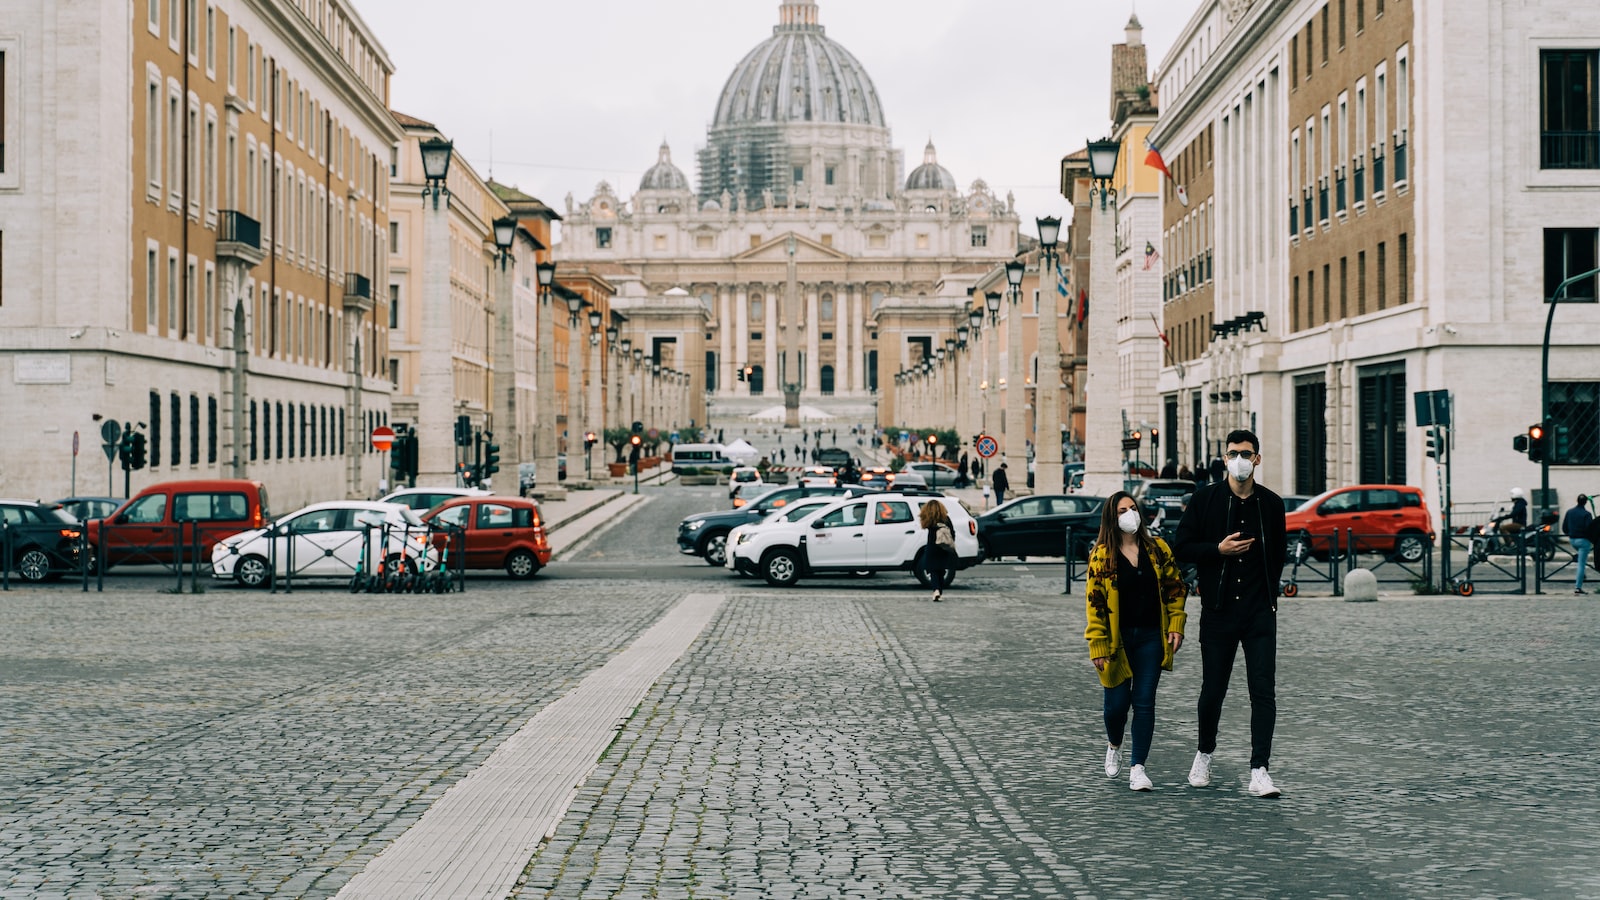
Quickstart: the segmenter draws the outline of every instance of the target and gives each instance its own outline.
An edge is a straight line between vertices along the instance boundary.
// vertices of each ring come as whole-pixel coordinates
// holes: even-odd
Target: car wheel
[[[16,568],[20,577],[29,582],[38,583],[47,580],[50,574],[50,559],[48,554],[40,548],[35,547],[26,549],[19,554],[16,561]]]
[[[524,580],[534,577],[539,570],[539,565],[536,557],[530,552],[526,550],[516,550],[508,558],[506,564],[506,571],[513,579]]]
[[[1400,561],[1413,564],[1421,561],[1428,551],[1426,539],[1421,535],[1414,533],[1403,533],[1397,539],[1394,554],[1394,558]]]
[[[266,559],[257,555],[251,555],[241,558],[235,567],[235,579],[243,586],[249,588],[260,588],[268,586],[271,580],[269,567]]]
[[[724,566],[726,562],[727,543],[727,532],[713,533],[705,538],[702,547],[702,554],[709,565],[716,566]]]
[[[797,581],[800,573],[799,560],[794,550],[780,549],[769,552],[763,560],[761,571],[768,584],[777,587],[793,586]]]

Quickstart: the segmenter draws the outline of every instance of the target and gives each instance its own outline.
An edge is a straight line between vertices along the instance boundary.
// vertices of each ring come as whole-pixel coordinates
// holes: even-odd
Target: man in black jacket
[[[1247,430],[1236,430],[1227,436],[1225,484],[1214,482],[1194,491],[1173,539],[1176,557],[1197,566],[1203,614],[1201,618],[1202,684],[1198,705],[1198,750],[1188,778],[1192,786],[1208,786],[1221,712],[1237,650],[1243,647],[1251,712],[1251,793],[1264,798],[1280,795],[1268,773],[1275,716],[1276,605],[1286,548],[1284,503],[1278,495],[1255,482],[1254,473],[1261,460],[1258,436]]]

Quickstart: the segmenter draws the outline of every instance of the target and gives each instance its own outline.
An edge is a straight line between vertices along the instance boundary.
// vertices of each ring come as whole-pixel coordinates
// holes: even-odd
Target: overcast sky
[[[561,210],[567,192],[585,201],[602,178],[630,197],[665,136],[677,163],[697,186],[694,155],[704,140],[721,89],[741,57],[773,32],[780,0],[454,0],[444,5],[413,0],[356,0],[357,7],[397,66],[391,97],[394,109],[436,123],[481,174],[492,174]],[[962,189],[981,176],[1001,198],[1013,190],[1028,233],[1036,216],[1071,214],[1057,190],[1060,157],[1109,132],[1109,47],[1122,42],[1130,11],[1138,10],[1153,71],[1199,5],[1198,0],[819,0],[826,33],[860,59],[876,86],[890,127],[910,169],[919,163],[929,136]]]

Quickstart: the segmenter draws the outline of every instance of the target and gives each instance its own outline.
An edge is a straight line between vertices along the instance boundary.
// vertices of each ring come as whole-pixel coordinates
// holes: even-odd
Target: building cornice
[[[1200,100],[1220,92],[1231,81],[1239,77],[1239,71],[1256,51],[1259,43],[1280,25],[1285,13],[1302,0],[1258,0],[1246,20],[1235,26],[1228,34],[1223,46],[1208,58],[1200,75],[1190,81],[1177,96],[1164,105],[1160,116],[1148,138],[1159,146],[1168,143],[1173,134],[1185,128],[1196,116],[1201,106]],[[1184,44],[1175,44],[1173,53],[1180,52]],[[1158,72],[1163,73],[1167,70],[1164,64]]]
[[[272,0],[246,0],[250,8],[273,28],[292,38],[289,42],[318,77],[330,84],[344,87],[339,93],[387,143],[398,142],[403,136],[401,128],[390,113],[385,99],[376,94],[328,41],[299,10],[290,5]],[[387,74],[392,76],[394,68],[383,49],[353,10],[346,8],[344,13],[378,58]]]

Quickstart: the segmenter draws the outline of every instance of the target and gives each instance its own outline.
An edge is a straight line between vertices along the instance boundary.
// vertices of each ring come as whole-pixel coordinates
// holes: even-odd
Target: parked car
[[[728,534],[726,543],[729,548],[735,548],[748,539],[752,532],[773,523],[799,521],[822,507],[830,504],[837,500],[837,496],[824,496],[804,497],[793,501],[786,506],[776,509],[760,521],[734,527]],[[725,554],[727,560],[725,566],[739,574],[748,575],[754,574],[749,567],[742,565],[736,567],[734,554],[730,552]]]
[[[859,480],[860,485],[880,490],[888,490],[895,478],[895,474],[888,467],[869,467],[861,470]]]
[[[890,482],[890,489],[894,490],[911,489],[928,489],[929,483],[920,472],[903,470],[894,474]]]
[[[514,579],[530,579],[549,563],[552,555],[537,502],[528,499],[497,496],[471,496],[448,500],[421,517],[424,522],[446,524],[464,529],[465,548],[450,541],[444,563],[452,568],[461,563],[467,570],[502,569]]]
[[[518,464],[519,495],[525,496],[527,492],[536,487],[536,477],[537,467],[535,462],[523,462]]]
[[[1282,495],[1286,514],[1292,512],[1298,509],[1306,503],[1313,499],[1311,496],[1303,495]]]
[[[677,541],[681,554],[703,557],[709,565],[722,566],[726,561],[726,537],[734,527],[759,521],[774,510],[779,509],[800,498],[815,496],[840,496],[865,492],[858,486],[831,486],[811,487],[802,485],[791,487],[773,487],[767,492],[755,498],[746,506],[733,510],[694,514],[684,518],[679,525]]]
[[[847,450],[837,447],[821,449],[818,454],[817,463],[836,469],[844,467],[852,462],[853,458]]]
[[[1428,552],[1435,538],[1431,516],[1419,487],[1373,484],[1336,488],[1318,495],[1286,515],[1289,560],[1302,560],[1309,556],[1325,560],[1333,551],[1337,531],[1340,556],[1348,551],[1348,533],[1353,532],[1358,552],[1382,552],[1408,564],[1418,562]]]
[[[736,509],[744,507],[754,500],[772,491],[773,487],[763,482],[750,482],[734,487],[731,506]]]
[[[892,493],[843,498],[793,522],[778,522],[746,533],[746,541],[732,548],[736,564],[758,574],[773,586],[791,586],[803,577],[833,573],[856,574],[890,570],[910,570],[920,582],[928,583],[922,565],[928,539],[918,517],[924,503],[943,503],[954,525],[958,558],[953,569],[963,569],[980,562],[974,520],[961,503],[953,498]]]
[[[104,518],[112,514],[125,502],[125,498],[86,496],[74,496],[54,502],[64,508],[67,513],[80,522],[86,522],[92,519]]]
[[[977,535],[983,559],[997,559],[1003,557],[1066,557],[1066,531],[1068,526],[1086,539],[1077,544],[1078,558],[1087,559],[1089,547],[1098,531],[1104,498],[1065,494],[1022,497],[1008,502],[977,517]]]
[[[1194,482],[1183,480],[1141,480],[1130,493],[1146,508],[1159,508],[1167,519],[1174,520],[1180,517],[1195,489]]]
[[[42,582],[72,571],[81,571],[81,560],[78,539],[84,526],[59,504],[17,499],[2,499],[0,503],[0,517],[10,534],[12,549],[10,559],[3,561],[13,574],[29,582]]]
[[[906,465],[897,478],[897,483],[904,484],[899,477],[909,474],[917,474],[923,479],[926,486],[939,487],[952,486],[956,484],[960,477],[959,471],[954,467],[941,462],[913,462]]]
[[[753,466],[738,466],[729,472],[730,498],[734,498],[742,487],[749,484],[764,484],[764,479],[759,469]]]
[[[825,466],[810,466],[803,469],[800,476],[799,483],[804,486],[812,487],[827,486],[838,486],[838,480],[835,472],[832,468]]]
[[[92,567],[97,553],[104,555],[107,568],[121,564],[168,564],[189,559],[191,554],[177,549],[181,542],[186,548],[198,539],[201,559],[210,558],[218,540],[245,530],[263,527],[270,518],[267,489],[258,481],[235,479],[168,481],[145,488],[107,518],[86,522]]]
[[[384,560],[402,564],[412,571],[436,561],[436,553],[427,541],[427,528],[413,509],[399,504],[373,501],[333,501],[310,505],[262,527],[237,533],[217,542],[210,553],[213,575],[217,580],[234,580],[244,587],[268,587],[274,578],[289,575],[291,562],[294,578],[333,578],[346,580]]]
[[[381,498],[379,502],[401,504],[422,513],[455,498],[490,496],[492,491],[477,488],[455,487],[416,487],[397,490]]]

